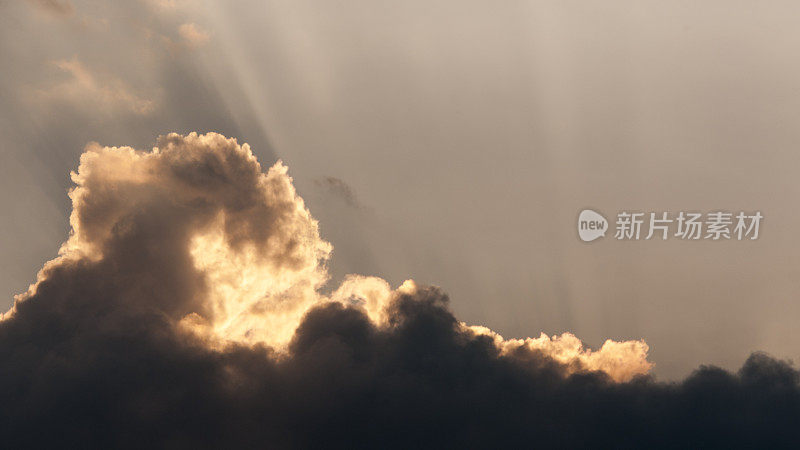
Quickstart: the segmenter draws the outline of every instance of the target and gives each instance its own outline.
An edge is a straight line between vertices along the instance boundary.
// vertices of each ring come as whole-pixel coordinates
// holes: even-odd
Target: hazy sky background
[[[0,205],[0,291],[4,310],[33,281],[41,263],[53,257],[68,231],[70,175],[86,142],[151,148],[157,135],[169,132],[217,131],[251,144],[264,165],[283,159],[335,252],[330,266],[336,279],[347,273],[375,274],[397,285],[407,278],[444,287],[460,320],[488,326],[507,337],[573,332],[595,348],[606,339],[646,339],[660,378],[680,377],[702,362],[736,368],[752,350],[764,350],[784,359],[800,357],[798,286],[800,282],[796,210],[800,105],[800,5],[794,2],[494,2],[482,1],[216,2],[169,0],[123,2],[34,0],[0,2]],[[607,238],[587,245],[577,240],[574,219],[585,206],[612,216],[619,210],[669,211],[760,210],[765,217],[759,240],[720,242],[619,242]]]

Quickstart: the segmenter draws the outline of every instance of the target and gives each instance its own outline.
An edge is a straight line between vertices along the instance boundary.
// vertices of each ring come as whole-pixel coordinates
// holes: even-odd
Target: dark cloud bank
[[[97,257],[67,258],[45,267],[36,289],[17,301],[14,311],[0,323],[0,426],[5,448],[685,448],[798,448],[797,425],[800,418],[800,375],[789,363],[754,353],[735,374],[715,367],[702,367],[680,383],[663,383],[644,376],[619,384],[601,372],[569,370],[545,354],[520,347],[516,352],[501,353],[490,337],[467,332],[449,310],[447,296],[435,287],[422,287],[410,293],[395,290],[386,310],[386,323],[379,326],[360,307],[325,301],[307,311],[284,353],[262,345],[231,344],[218,350],[175,325],[185,314],[204,310],[200,304],[207,280],[192,267],[186,247],[187,231],[216,204],[208,196],[179,204],[155,192],[115,219]],[[236,156],[207,153],[179,159],[169,173],[185,182],[236,192],[247,172],[235,164],[225,166]],[[268,230],[282,225],[284,212],[262,215]],[[248,198],[224,207],[228,214],[251,210]],[[280,250],[290,254],[298,243],[287,241]],[[79,216],[84,227],[101,219]]]

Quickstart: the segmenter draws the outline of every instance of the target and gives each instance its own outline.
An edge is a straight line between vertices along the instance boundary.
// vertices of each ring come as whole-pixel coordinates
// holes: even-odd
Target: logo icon
[[[590,209],[586,209],[581,211],[578,218],[578,233],[581,240],[585,242],[590,242],[604,236],[608,228],[608,223],[603,215]]]

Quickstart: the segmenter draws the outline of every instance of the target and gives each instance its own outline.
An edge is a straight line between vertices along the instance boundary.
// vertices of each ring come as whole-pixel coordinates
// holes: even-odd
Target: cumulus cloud
[[[95,111],[109,114],[122,112],[143,115],[149,114],[155,109],[156,103],[154,99],[138,95],[133,89],[120,79],[110,76],[99,76],[93,72],[76,57],[71,59],[54,61],[54,65],[67,75],[67,79],[52,86],[37,91],[37,98],[42,101],[50,103],[57,102],[64,102],[80,108],[90,108]]]
[[[333,248],[319,236],[318,226],[294,188],[286,167],[279,162],[264,172],[248,146],[214,133],[202,135],[164,135],[150,152],[89,144],[73,175],[71,233],[56,258],[45,265],[28,291],[18,296],[0,323],[0,431],[10,446],[168,447],[191,448],[272,447],[276,448],[465,446],[620,447],[779,445],[795,439],[785,431],[800,415],[799,373],[788,364],[756,353],[737,374],[705,366],[680,384],[660,384],[648,376],[647,346],[643,341],[607,342],[597,351],[588,350],[574,335],[507,340],[485,327],[464,325],[450,313],[448,296],[438,288],[407,281],[395,289],[382,279],[352,275],[328,295],[319,290],[328,278],[326,264]]]
[[[502,336],[483,326],[469,326],[462,324],[468,329],[477,334],[491,337],[502,354],[511,354],[522,349],[535,352],[541,352],[558,362],[575,371],[586,370],[593,370],[603,372],[616,381],[627,381],[638,375],[645,374],[649,372],[654,365],[647,360],[649,346],[643,341],[636,341],[618,342],[611,340],[606,340],[602,347],[596,351],[586,348],[580,340],[570,332],[550,337],[542,332],[538,338],[514,339],[505,340]]]

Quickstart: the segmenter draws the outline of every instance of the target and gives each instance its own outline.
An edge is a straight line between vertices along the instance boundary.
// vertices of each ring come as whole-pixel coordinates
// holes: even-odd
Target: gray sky
[[[33,280],[40,265],[54,255],[67,233],[69,175],[87,141],[148,148],[165,132],[217,131],[250,143],[264,166],[282,158],[334,250],[331,269],[337,279],[347,273],[380,275],[396,285],[407,278],[444,287],[460,320],[486,325],[508,337],[573,332],[596,348],[606,339],[646,339],[659,377],[677,378],[702,363],[736,368],[753,349],[785,358],[798,357],[798,239],[796,234],[800,128],[800,30],[796,27],[800,7],[794,2],[499,2],[334,2],[72,1],[0,2],[0,146],[0,203],[0,289],[6,305]],[[621,210],[666,211],[761,210],[765,217],[759,240],[751,242],[618,242],[607,238],[587,245],[577,240],[574,221],[584,206],[612,215]]]

